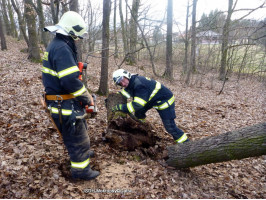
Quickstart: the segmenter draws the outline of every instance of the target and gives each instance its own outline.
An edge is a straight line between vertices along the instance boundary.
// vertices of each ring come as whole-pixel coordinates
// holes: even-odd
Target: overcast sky
[[[266,0],[238,0],[237,4],[236,9],[249,9],[256,8],[264,3],[264,7],[257,10],[245,18],[260,20],[263,20],[266,16]],[[223,11],[227,11],[228,7],[228,0],[198,0],[197,7],[197,20],[199,20],[203,13],[208,14],[213,10],[217,9]],[[175,23],[173,27],[174,28],[173,32],[178,31],[176,23],[182,32],[185,28],[187,0],[173,0],[173,4],[174,18]],[[162,20],[166,10],[167,4],[167,0],[141,0],[142,9],[149,5],[150,6],[149,13],[149,18],[157,19]],[[232,19],[237,19],[245,15],[248,11],[241,11],[237,12],[233,12]],[[102,6],[102,0],[91,0],[91,1],[95,9],[97,4]],[[118,12],[117,10],[117,21],[119,24],[119,19]],[[125,1],[122,1],[124,7],[125,5]],[[133,0],[128,0],[129,4]],[[102,12],[102,8],[100,8],[99,12]],[[193,0],[189,0],[191,2]],[[233,0],[234,2],[237,0]],[[191,7],[190,13],[192,9]],[[189,22],[191,22],[191,18],[190,20]],[[101,18],[98,19],[101,20]]]
[[[228,0],[198,0],[197,7],[197,20],[199,20],[203,13],[208,14],[209,14],[211,10],[213,10],[217,9],[223,11],[227,11],[228,7]],[[264,2],[264,8],[262,8],[249,15],[247,18],[253,19],[262,20],[266,17],[266,9],[265,0],[238,0],[237,4],[236,9],[248,9],[255,8],[263,4]],[[183,29],[185,24],[187,0],[173,0],[173,2],[174,20],[179,23],[180,29]],[[151,5],[152,10],[153,8],[152,16],[156,18],[160,19],[160,16],[162,16],[166,8],[167,4],[167,0],[144,0],[146,1],[141,1],[146,5],[152,4]],[[236,19],[241,17],[245,15],[245,14],[250,11],[238,11],[240,12],[235,12],[232,17],[232,19]],[[192,2],[192,0],[189,1]]]

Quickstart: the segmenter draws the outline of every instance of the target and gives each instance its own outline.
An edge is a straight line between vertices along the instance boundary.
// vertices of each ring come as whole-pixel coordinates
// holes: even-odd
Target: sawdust
[[[106,187],[106,189],[116,189],[113,187],[120,187],[117,189],[128,188],[129,188],[130,183],[134,180],[134,175],[132,171],[133,167],[132,168],[133,164],[134,163],[123,165],[116,163],[111,164],[106,162],[102,165],[101,175],[99,179],[100,183],[104,184]]]

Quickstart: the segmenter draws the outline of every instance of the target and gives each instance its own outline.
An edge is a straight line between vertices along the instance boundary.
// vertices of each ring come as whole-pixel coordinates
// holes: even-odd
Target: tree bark
[[[3,30],[2,16],[0,14],[0,32],[1,46],[1,50],[7,50],[7,48],[5,36]]]
[[[137,38],[137,27],[136,23],[138,20],[138,12],[140,5],[140,0],[133,0],[131,12],[130,27],[129,35],[130,47],[130,53],[128,57],[128,63],[129,65],[133,65],[136,64],[136,54]]]
[[[5,30],[7,35],[11,35],[11,28],[9,18],[8,20],[7,7],[6,0],[2,0],[2,11],[3,19],[5,27]]]
[[[144,29],[142,29],[139,23],[137,23],[139,22],[135,20],[135,22],[137,26],[141,33],[142,37],[142,38],[144,41],[144,42],[149,54],[150,60],[152,67],[153,72],[155,76],[159,76],[156,72],[154,61],[154,57],[150,47],[146,38],[144,31]],[[126,6],[129,8],[130,12],[132,12],[132,11],[129,6],[129,5]]]
[[[57,24],[59,20],[59,15],[58,17],[59,13],[59,1],[57,0],[50,0],[50,6],[52,15],[53,23],[56,24]],[[56,4],[56,9],[55,7]]]
[[[18,36],[18,35],[15,23],[13,12],[12,7],[10,3],[10,0],[8,0],[8,4],[7,7],[8,5],[8,10],[10,21],[11,35],[15,38],[19,37]]]
[[[37,62],[41,62],[40,51],[38,44],[38,39],[36,31],[36,22],[35,17],[36,19],[36,14],[30,3],[31,0],[24,0],[25,4],[25,16],[27,24],[29,40],[29,57],[27,57],[33,61]]]
[[[233,0],[229,0],[228,5],[228,12],[227,16],[226,21],[223,27],[222,40],[221,57],[221,63],[219,75],[219,79],[222,80],[226,79],[225,73],[226,74],[227,56],[228,49],[229,31],[230,26],[231,18],[233,11]]]
[[[197,0],[193,0],[192,20],[191,40],[191,52],[190,63],[185,83],[188,85],[190,81],[191,73],[195,71],[196,69],[196,16]]]
[[[48,41],[47,32],[46,34],[43,30],[45,26],[45,22],[43,10],[42,4],[41,0],[37,0],[37,10],[38,10],[37,12],[39,19],[40,32],[42,41],[45,47],[45,49],[48,45]]]
[[[260,156],[266,154],[266,122],[262,123],[240,129],[235,131],[229,132],[215,136],[211,137],[204,138],[200,140],[192,142],[185,143],[180,145],[176,145],[168,147],[169,158],[167,161],[168,165],[178,168],[184,168],[193,167],[206,164],[213,163],[228,161],[233,160],[237,160],[249,157]]]
[[[16,0],[11,0],[12,5],[16,12],[18,17],[18,19],[20,30],[24,39],[27,44],[28,48],[30,44],[29,45],[29,40],[26,33],[26,29],[24,20],[22,14],[21,15],[20,9],[18,9]]]
[[[117,37],[116,22],[116,16],[117,4],[117,0],[114,0],[114,17],[113,21],[114,25],[113,24],[114,34],[114,38],[115,52],[114,57],[117,58],[118,58],[118,46]]]
[[[88,45],[88,52],[93,52],[95,47],[95,42],[99,31],[100,30],[95,27],[97,27],[96,23],[97,15],[95,9],[92,9],[91,0],[89,0],[88,3],[88,37],[86,41],[87,41]],[[86,62],[89,55],[88,53],[85,61]]]
[[[189,44],[188,33],[188,27],[189,11],[189,0],[188,0],[187,5],[186,21],[185,37],[185,55],[183,63],[183,74],[186,74],[188,69],[187,70],[188,66],[187,68],[188,64],[188,48]]]
[[[171,80],[173,79],[173,74],[172,57],[172,35],[173,17],[173,0],[168,0],[167,17],[167,32],[166,49],[166,69],[164,75],[167,78]]]
[[[127,55],[128,51],[127,41],[126,36],[125,26],[123,14],[122,1],[123,0],[119,0],[119,6],[120,20],[121,26],[122,36],[124,51],[124,56]]]
[[[108,70],[109,52],[109,39],[110,35],[109,30],[109,26],[111,7],[111,0],[103,0],[103,18],[102,27],[103,25],[102,32],[102,52],[101,71],[100,85],[99,88],[98,93],[103,95],[107,95],[108,93]]]
[[[37,0],[37,6],[34,4],[32,0],[31,0],[29,1],[28,1],[35,10],[38,16],[39,22],[39,27],[42,43],[44,44],[45,48],[48,46],[48,40],[47,33],[43,31],[44,27],[45,27],[45,23],[43,11],[42,2],[41,0]]]

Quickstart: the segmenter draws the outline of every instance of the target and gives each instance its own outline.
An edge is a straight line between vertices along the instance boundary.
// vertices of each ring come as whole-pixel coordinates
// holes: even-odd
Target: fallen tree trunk
[[[166,161],[168,165],[178,168],[184,168],[193,167],[206,164],[213,163],[235,160],[243,159],[244,158],[257,156],[266,155],[266,122],[243,128],[235,131],[229,132],[215,136],[211,137],[204,138],[200,140],[172,146],[168,147],[168,151],[169,159]]]

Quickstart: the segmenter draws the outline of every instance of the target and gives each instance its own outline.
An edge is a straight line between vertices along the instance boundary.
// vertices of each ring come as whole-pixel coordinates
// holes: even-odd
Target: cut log
[[[168,165],[178,168],[188,168],[211,163],[224,162],[224,161],[237,160],[245,158],[266,155],[266,122],[262,123],[240,129],[235,131],[229,132],[215,136],[211,137],[207,137],[197,141],[180,144],[168,147],[168,160],[166,161]]]
[[[113,113],[111,108],[117,104],[124,104],[128,101],[120,94],[116,93],[117,94],[111,93],[106,100],[107,116],[108,126],[106,131],[103,135],[104,140],[109,143],[111,147],[116,149],[132,151],[139,147],[147,148],[155,145],[157,138],[154,134],[155,132],[152,125],[149,123],[142,123],[130,117],[126,114],[121,112],[117,112]]]

